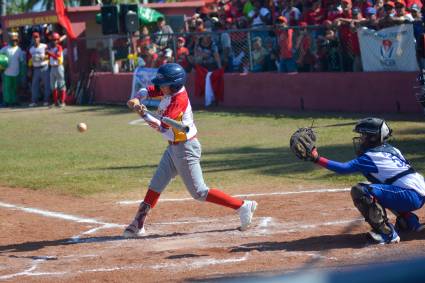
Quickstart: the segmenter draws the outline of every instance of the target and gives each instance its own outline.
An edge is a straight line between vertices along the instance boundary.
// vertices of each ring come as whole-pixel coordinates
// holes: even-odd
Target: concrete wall
[[[413,89],[416,73],[374,73],[310,73],[288,74],[271,73],[239,74],[225,74],[225,86],[224,101],[220,105],[227,107],[262,108],[274,108],[300,110],[359,112],[384,112],[421,113],[422,109],[415,99]],[[100,73],[95,75],[93,86],[95,90],[95,98],[97,103],[124,103],[130,95],[132,74],[120,74]],[[187,87],[191,98],[192,105],[202,106],[203,98],[193,97],[193,89],[194,73],[189,76]]]

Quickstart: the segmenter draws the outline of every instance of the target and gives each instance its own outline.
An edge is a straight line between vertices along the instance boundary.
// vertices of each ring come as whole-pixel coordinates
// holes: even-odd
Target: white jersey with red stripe
[[[157,113],[163,117],[167,117],[180,122],[189,127],[189,131],[186,133],[170,127],[167,124],[161,123],[160,127],[160,131],[166,140],[172,142],[183,142],[192,138],[196,136],[197,130],[194,122],[192,109],[186,89],[183,87],[178,91],[171,95],[164,95],[158,90],[153,86],[149,86],[146,90],[148,97],[156,97],[161,96],[163,97],[157,109]],[[139,99],[143,99],[140,96]]]

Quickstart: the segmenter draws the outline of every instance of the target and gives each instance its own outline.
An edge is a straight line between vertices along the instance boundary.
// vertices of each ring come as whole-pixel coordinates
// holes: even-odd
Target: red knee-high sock
[[[58,91],[59,90],[55,89],[53,91],[53,100],[54,104],[57,104],[58,100]]]
[[[67,97],[66,93],[66,90],[61,90],[61,103],[64,104],[66,100],[66,95]]]
[[[238,199],[231,196],[217,189],[210,189],[207,196],[206,201],[234,209],[239,209],[243,204],[243,200]]]
[[[144,201],[144,202],[150,206],[150,208],[153,208],[156,204],[157,203],[160,196],[160,193],[158,193],[150,189],[149,188],[145,196]]]

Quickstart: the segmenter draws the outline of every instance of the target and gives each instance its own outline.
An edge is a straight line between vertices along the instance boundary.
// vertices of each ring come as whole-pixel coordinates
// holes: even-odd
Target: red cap
[[[340,2],[344,2],[350,4],[353,2],[350,0],[343,0]]]
[[[33,38],[40,38],[40,33],[38,32],[33,32],[32,35]]]
[[[383,5],[385,6],[389,6],[394,8],[395,6],[394,2],[390,1],[387,2]]]
[[[225,21],[227,21],[225,22],[230,24],[233,23],[233,18],[229,17],[227,17]]]
[[[287,23],[287,21],[286,17],[282,16],[279,16],[277,19],[277,21],[283,23]]]
[[[177,40],[182,42],[185,43],[185,38],[183,37],[178,37]]]
[[[406,7],[406,4],[404,0],[396,0],[395,3],[396,6],[398,4],[403,6]]]
[[[56,32],[53,32],[52,35],[52,39],[55,40],[59,40],[60,39],[60,35]]]

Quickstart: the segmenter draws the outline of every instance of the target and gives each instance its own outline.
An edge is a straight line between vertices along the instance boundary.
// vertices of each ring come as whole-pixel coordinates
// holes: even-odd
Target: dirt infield
[[[425,252],[424,240],[425,233],[401,234],[401,244],[380,246],[369,244],[365,237],[368,227],[353,206],[347,189],[324,190],[292,189],[264,192],[248,196],[258,202],[259,206],[250,230],[243,232],[238,231],[239,217],[231,210],[190,200],[186,192],[172,196],[165,194],[148,219],[146,237],[128,240],[120,237],[122,230],[131,219],[137,208],[137,201],[119,202],[125,199],[107,198],[98,201],[93,198],[79,198],[23,189],[1,188],[0,209],[1,226],[0,243],[0,281],[35,281],[52,282],[99,281],[114,282],[137,281],[144,282],[198,280],[261,272],[274,273],[284,273],[301,268],[324,267],[337,267],[393,260],[420,255]],[[421,209],[420,218],[425,216]]]

